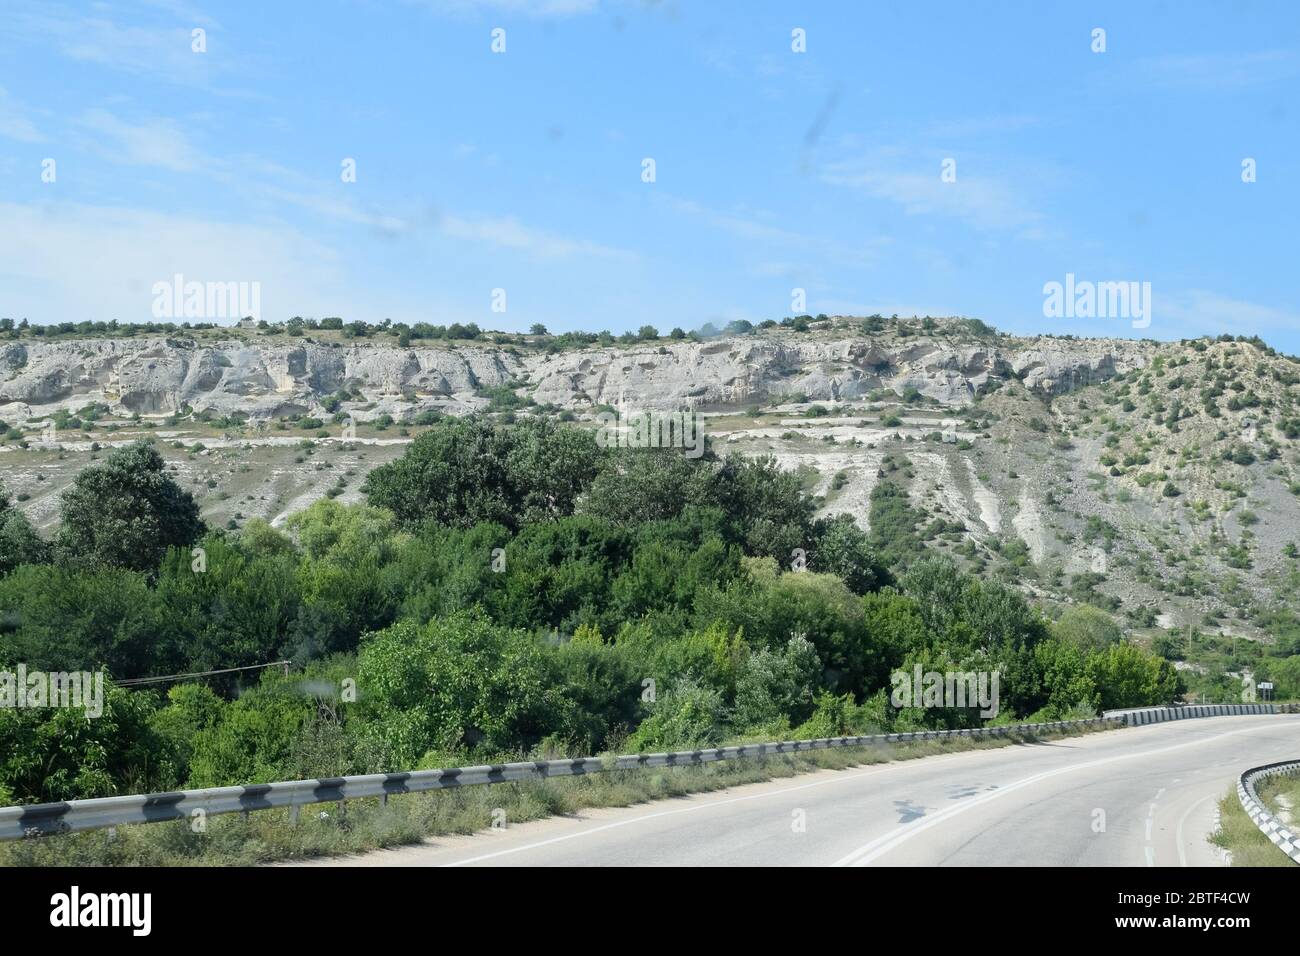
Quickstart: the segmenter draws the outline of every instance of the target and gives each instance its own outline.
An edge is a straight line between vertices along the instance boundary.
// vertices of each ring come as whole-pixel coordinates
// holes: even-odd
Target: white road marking
[[[833,866],[864,866],[906,842],[919,833],[983,804],[1043,780],[1063,774],[1139,757],[1146,757],[1194,746],[1199,746],[1256,729],[1252,727],[1231,731],[1208,738],[1196,739],[1156,749],[1112,756],[1033,775],[934,815],[904,826],[900,832],[885,835],[867,843],[831,864]]]
[[[1212,799],[1214,795],[1207,795],[1189,806],[1187,810],[1182,814],[1177,822],[1176,829],[1176,838],[1178,853],[1180,867],[1187,867],[1183,835],[1183,830],[1184,822],[1194,809],[1199,806],[1207,800]]]
[[[843,782],[904,767],[907,762],[897,762],[874,767],[865,771],[766,792],[721,800],[715,800],[689,807],[656,812],[614,822],[574,833],[559,836],[517,847],[441,864],[445,867],[454,867],[478,862],[502,856],[526,851],[649,820],[759,799],[810,789],[830,784]]]
[[[859,773],[839,774],[830,779],[739,797],[711,801],[694,806],[655,812],[515,847],[441,864],[445,867],[457,867],[527,851],[650,820],[781,795],[897,770],[907,769],[909,761],[900,761],[877,766]],[[906,830],[896,838],[881,838],[855,851],[833,865],[849,865],[849,861],[886,839],[892,843],[884,852],[911,837],[915,833],[983,802],[1050,776],[1133,757],[1146,756],[1203,744],[1258,729],[1257,725],[1222,734],[1148,751],[1112,757],[1047,772],[1024,779],[1004,788],[967,801],[948,811],[920,821],[924,826],[908,825]],[[866,865],[864,861],[854,865]]]

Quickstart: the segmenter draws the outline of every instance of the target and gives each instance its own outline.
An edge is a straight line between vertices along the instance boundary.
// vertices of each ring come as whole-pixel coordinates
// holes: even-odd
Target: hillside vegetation
[[[156,449],[143,443],[120,449],[81,472],[63,499],[63,520],[52,542],[42,539],[8,508],[0,593],[0,664],[53,671],[103,666],[112,679],[233,668],[292,657],[293,668],[240,681],[230,674],[143,690],[112,685],[103,719],[74,710],[0,710],[0,781],[8,800],[29,801],[471,763],[512,757],[694,747],[740,736],[820,736],[894,728],[970,726],[980,720],[973,709],[894,708],[886,698],[892,669],[1000,671],[1000,721],[1085,715],[1102,708],[1169,702],[1184,689],[1170,663],[1133,644],[1100,611],[1076,611],[1050,623],[1012,587],[973,576],[921,545],[907,517],[886,520],[884,499],[871,534],[847,518],[816,517],[816,501],[770,459],[601,449],[590,431],[539,419],[507,425],[472,417],[442,420],[414,442],[402,458],[369,473],[364,504],[320,501],[289,519],[284,532],[253,520],[236,532],[203,529],[188,495],[172,482]]]
[[[401,345],[401,330],[329,328],[182,329],[192,340],[77,338],[78,330],[2,329],[0,411],[12,424],[0,449],[6,494],[0,512],[0,666],[60,671],[104,667],[113,682],[293,661],[291,667],[113,689],[107,718],[0,709],[0,797],[23,801],[623,749],[664,749],[732,739],[969,724],[974,711],[894,709],[886,697],[894,668],[1001,672],[1001,720],[1084,715],[1102,708],[1187,699],[1241,700],[1243,680],[1273,680],[1278,699],[1300,697],[1300,365],[1253,339],[1161,343],[1006,336],[967,320],[808,319],[708,336],[642,330],[619,343],[531,332],[524,350],[450,342]],[[600,448],[593,426],[618,409],[687,409],[699,415],[709,453]]]

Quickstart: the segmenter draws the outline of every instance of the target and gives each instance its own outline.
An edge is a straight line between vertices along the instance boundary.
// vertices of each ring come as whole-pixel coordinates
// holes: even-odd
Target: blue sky
[[[350,319],[479,323],[490,328],[612,329],[778,318],[792,313],[792,289],[805,288],[809,313],[966,314],[1008,330],[1170,338],[1209,333],[1256,334],[1291,353],[1300,352],[1294,236],[1300,193],[1300,6],[1292,2],[1189,3],[921,2],[823,3],[609,0],[317,0],[311,4],[134,0],[82,4],[4,0],[0,44],[0,313],[39,322],[150,318],[152,284],[181,272],[188,280],[260,282],[264,318],[337,315]],[[1136,333],[1127,319],[1045,319],[1043,286],[1073,273],[1081,280],[1151,282],[1152,326]],[[506,289],[506,313],[489,310],[495,288]],[[1241,162],[1256,160],[1257,182],[1242,183]],[[956,182],[940,181],[944,159],[956,160]],[[805,30],[807,52],[791,51],[793,29]],[[492,52],[492,29],[505,29],[505,53]],[[207,52],[192,52],[193,29],[205,30]],[[1092,52],[1094,28],[1106,30],[1106,52]],[[346,158],[356,160],[356,183],[340,179]],[[42,182],[43,160],[55,159],[56,181]],[[644,158],[655,160],[655,182],[641,181]]]

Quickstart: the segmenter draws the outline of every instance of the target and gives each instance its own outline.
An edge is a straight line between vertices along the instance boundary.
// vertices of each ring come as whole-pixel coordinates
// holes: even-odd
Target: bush
[[[481,611],[459,612],[422,626],[402,621],[371,636],[362,647],[358,662],[358,695],[367,722],[363,731],[384,747],[394,768],[413,766],[430,751],[446,753],[464,751],[485,757],[517,754],[546,735],[549,717],[557,707],[556,694],[537,641],[525,631],[496,626]]]
[[[661,690],[647,717],[628,739],[628,746],[634,752],[655,752],[713,747],[720,741],[723,731],[724,704],[721,694],[717,691],[686,678],[667,689]]]

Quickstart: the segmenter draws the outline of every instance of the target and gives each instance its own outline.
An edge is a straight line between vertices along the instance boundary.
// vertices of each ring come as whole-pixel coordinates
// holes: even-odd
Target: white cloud
[[[526,226],[511,217],[474,219],[457,216],[443,216],[438,224],[442,232],[452,238],[485,243],[526,252],[547,258],[579,255],[632,260],[638,257],[635,253],[585,240],[575,240]]]
[[[15,38],[32,47],[53,47],[60,55],[71,60],[184,85],[203,88],[214,93],[247,97],[259,95],[247,89],[233,90],[219,89],[212,84],[217,74],[246,76],[253,71],[253,64],[237,50],[226,45],[218,24],[199,10],[179,0],[140,0],[133,10],[130,5],[96,4],[90,14],[81,8],[54,2],[14,0],[13,10],[6,10],[5,30]],[[192,30],[199,26],[208,32],[208,53],[197,53],[192,50]],[[129,14],[139,21],[128,26],[118,21]]]
[[[438,14],[463,15],[481,12],[516,15],[539,19],[548,18],[562,18],[593,13],[600,7],[600,0],[407,0],[426,7]]]
[[[323,218],[365,226],[382,235],[393,236],[410,231],[417,223],[417,217],[393,215],[385,212],[363,209],[350,199],[318,191],[303,192],[265,185],[258,192],[273,200],[293,204]]]
[[[78,17],[66,14],[28,19],[28,25],[54,41],[63,55],[74,60],[99,64],[134,73],[157,73],[178,77],[187,76],[200,69],[209,61],[205,55],[195,54],[191,48],[191,29],[181,25],[170,27],[121,26],[108,19],[96,17]]]
[[[4,289],[3,314],[44,322],[94,320],[148,321],[151,317],[152,285],[180,273],[196,281],[255,281],[261,283],[263,312],[270,318],[299,314],[349,314],[341,295],[345,260],[329,247],[290,228],[232,223],[123,208],[64,203],[38,204],[0,203],[0,272]]]
[[[1135,68],[1143,83],[1171,89],[1237,89],[1274,83],[1294,77],[1300,69],[1300,60],[1292,51],[1273,50],[1256,52],[1220,54],[1183,54],[1149,57],[1137,61]]]
[[[915,170],[881,169],[859,164],[838,164],[827,167],[821,178],[829,184],[849,187],[871,197],[896,203],[909,215],[936,215],[961,220],[984,230],[1024,230],[1039,226],[1043,217],[1027,205],[1023,194],[995,180],[963,173],[959,161],[956,182],[941,181],[939,161],[934,161],[927,172]]]
[[[1017,131],[1039,125],[1039,121],[1036,117],[1025,115],[1006,115],[1002,116],[967,117],[954,120],[939,121],[930,125],[925,134],[932,139],[959,139],[982,136],[989,134],[1003,134]]]
[[[82,114],[77,125],[101,135],[106,141],[99,144],[102,151],[114,161],[130,165],[159,167],[179,172],[193,172],[208,164],[200,151],[192,145],[187,134],[173,120],[153,119],[138,123],[126,122],[107,110],[91,109]]]
[[[1269,333],[1281,331],[1291,332],[1300,327],[1300,314],[1274,307],[1237,299],[1206,290],[1193,289],[1185,293],[1162,296],[1158,288],[1153,293],[1152,330],[1168,335],[1179,334],[1192,337],[1209,334],[1258,335],[1268,339]],[[1166,323],[1174,323],[1172,330]]]
[[[0,86],[0,136],[22,142],[35,143],[46,141],[46,137],[42,135],[20,106],[8,93],[4,88]]]
[[[747,209],[730,212],[717,210],[692,200],[656,193],[655,197],[677,212],[697,219],[709,226],[750,243],[764,243],[793,251],[802,251],[813,255],[819,263],[828,261],[860,267],[872,265],[882,247],[892,243],[888,237],[864,237],[855,243],[846,243],[822,236],[810,236],[774,225],[766,220],[772,217]],[[751,267],[754,274],[762,276],[790,276],[800,272],[807,274],[810,266],[788,261],[762,261]]]

